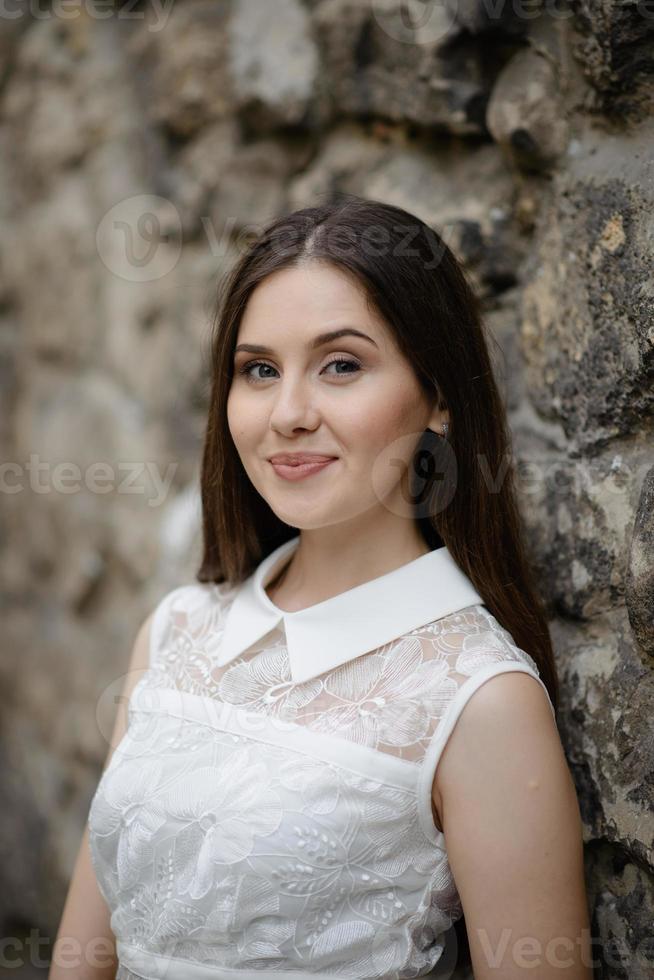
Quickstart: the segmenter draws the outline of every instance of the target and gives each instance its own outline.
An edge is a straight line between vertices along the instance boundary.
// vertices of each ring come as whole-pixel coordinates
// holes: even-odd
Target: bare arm
[[[519,672],[509,672],[488,680],[471,696],[451,734],[435,773],[433,799],[446,839],[448,855],[464,913],[475,980],[523,980],[537,976],[539,980],[592,980],[590,931],[584,875],[582,826],[575,787],[545,694],[535,679]]]
[[[73,871],[53,951],[49,980],[113,980],[118,966],[115,948],[115,939],[110,927],[110,912],[99,889],[89,850],[89,832],[87,823]],[[123,705],[148,665],[151,613],[141,625],[135,641],[121,698]],[[118,710],[109,751],[106,758],[104,768],[108,765],[113,752],[125,733],[127,726],[127,711]]]

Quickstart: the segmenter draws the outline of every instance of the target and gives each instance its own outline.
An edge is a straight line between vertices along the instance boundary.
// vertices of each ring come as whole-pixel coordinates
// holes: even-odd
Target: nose
[[[299,428],[313,430],[319,425],[319,414],[313,402],[313,395],[308,381],[300,376],[295,377],[287,376],[275,386],[269,421],[270,428],[282,434],[289,435]]]

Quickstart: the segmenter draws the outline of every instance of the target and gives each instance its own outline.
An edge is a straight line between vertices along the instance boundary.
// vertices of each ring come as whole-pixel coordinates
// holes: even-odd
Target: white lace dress
[[[120,963],[118,979],[211,980],[268,974],[280,980],[335,976],[370,980],[401,980],[425,975],[446,958],[462,908],[448,863],[445,837],[435,826],[430,793],[439,756],[466,702],[482,683],[504,671],[526,671],[542,684],[535,664],[479,602],[440,617],[302,683],[292,682],[283,621],[230,663],[218,666],[224,624],[237,588],[194,583],[172,590],[158,604],[152,626],[150,667],[134,689],[129,708],[129,727],[100,781],[89,812],[90,848],[99,886],[109,907]]]

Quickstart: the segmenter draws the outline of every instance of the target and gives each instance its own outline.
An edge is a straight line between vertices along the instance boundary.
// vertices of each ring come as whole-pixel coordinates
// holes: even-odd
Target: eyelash
[[[244,375],[247,382],[255,384],[270,380],[270,378],[255,378],[249,374],[252,369],[259,366],[266,366],[271,367],[275,370],[273,366],[264,361],[251,361],[239,368],[237,374]],[[325,369],[332,364],[341,363],[345,363],[356,367],[357,371],[350,371],[338,376],[346,376],[358,373],[361,369],[361,365],[358,361],[347,358],[334,358],[325,365]]]

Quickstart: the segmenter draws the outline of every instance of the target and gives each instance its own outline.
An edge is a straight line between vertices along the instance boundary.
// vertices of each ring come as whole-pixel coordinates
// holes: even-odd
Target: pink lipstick
[[[297,481],[324,469],[338,458],[321,455],[305,453],[285,453],[272,456],[270,460],[274,470],[280,477],[292,481]]]

